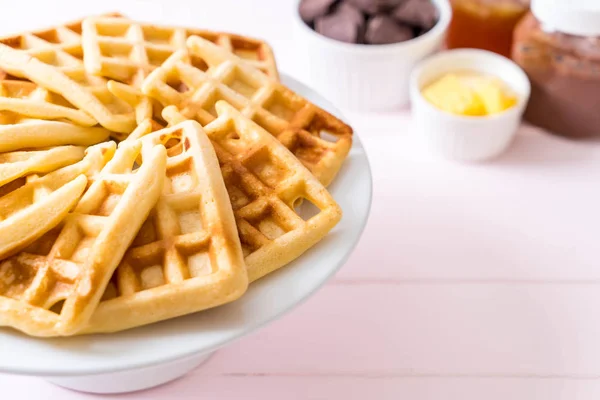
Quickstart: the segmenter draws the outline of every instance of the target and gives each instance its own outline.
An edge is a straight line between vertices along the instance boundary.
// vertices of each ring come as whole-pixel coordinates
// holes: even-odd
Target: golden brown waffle
[[[101,16],[84,19],[82,26],[84,60],[87,71],[93,74],[114,79],[138,88],[150,72],[161,64],[176,51],[186,49],[186,39],[194,34],[213,42],[225,49],[238,55],[248,63],[261,70],[274,79],[279,79],[272,50],[268,44],[259,40],[238,35],[187,28],[155,25],[148,23],[137,22],[122,18]]]
[[[5,152],[23,149],[31,149],[67,145],[77,145],[86,146],[99,143],[108,139],[110,133],[106,129],[98,127],[83,127],[68,123],[56,121],[50,121],[26,118],[13,113],[0,111],[0,152]]]
[[[67,54],[82,61],[83,57],[82,40],[81,36],[82,28],[82,19],[61,24],[63,25],[1,37],[0,42],[14,48],[18,48],[26,51],[32,54],[38,54],[45,49],[51,49],[60,55]],[[119,13],[114,12],[102,15],[108,17],[124,17]]]
[[[69,335],[75,333],[84,326],[95,309],[115,269],[160,195],[164,180],[166,161],[166,152],[164,146],[155,146],[145,158],[146,162],[134,172],[134,164],[141,151],[141,143],[128,143],[119,147],[114,156],[99,173],[92,178],[92,183],[74,209],[59,225],[19,253],[0,263],[0,325],[8,325],[32,335],[39,336]]]
[[[23,248],[53,228],[62,220],[78,201],[87,185],[87,177],[92,175],[98,171],[111,155],[115,145],[103,144],[91,148],[86,152],[85,159],[81,160],[84,152],[82,148],[75,148],[71,160],[74,164],[63,167],[41,177],[34,174],[11,182],[0,187],[0,259]],[[40,155],[51,155],[56,157],[61,154],[51,150]],[[37,152],[30,160],[39,158],[40,154]],[[69,146],[64,146],[70,151]],[[23,167],[31,170],[31,167]],[[32,168],[38,170],[43,168]],[[2,283],[0,278],[0,288]]]
[[[244,116],[223,100],[214,105],[218,117],[204,128],[215,149],[235,216],[247,267],[250,282],[254,281],[292,261],[321,240],[341,219],[342,211],[323,185],[280,143],[264,129]],[[303,199],[303,207],[313,204],[316,213],[305,221],[294,208]],[[165,117],[171,124],[186,119],[172,106],[164,109]]]
[[[177,50],[186,48],[186,39],[192,35],[199,35],[240,56],[247,62],[260,69],[274,79],[278,79],[278,74],[273,53],[269,45],[259,40],[226,33],[221,33],[188,28],[159,26],[116,17],[101,16],[87,18],[82,24],[84,56],[84,63],[87,71],[92,74],[114,79],[126,85],[109,82],[109,90],[118,98],[124,100],[134,108],[138,125],[147,118],[153,118],[158,122],[163,107],[156,101],[143,96],[134,95],[141,87],[144,80],[152,70],[159,66],[172,54]]]
[[[83,54],[81,42],[81,21],[77,21],[41,31],[24,33],[0,39],[0,68],[10,75],[28,79],[41,86],[64,97],[68,102],[88,114],[106,128],[125,135],[131,132],[135,126],[134,110],[127,104],[110,93],[106,86],[106,79],[86,73],[82,60]]]
[[[219,100],[225,100],[248,117],[260,125],[280,141],[326,186],[331,182],[339,170],[351,147],[352,139],[352,128],[276,81],[270,79],[259,71],[244,63],[235,55],[198,36],[193,36],[187,39],[188,51],[177,51],[158,68],[153,71],[144,82],[142,90],[145,94],[158,100],[165,106],[175,105],[185,117],[197,120],[204,126],[216,118],[215,103]]]
[[[77,109],[67,101],[64,97],[40,87],[32,82],[12,79],[0,80],[0,151],[9,151],[26,148],[36,148],[71,144],[72,145],[91,145],[106,140],[109,136],[109,132],[102,128],[89,126],[97,124],[95,120],[86,113]],[[63,119],[75,123],[63,122]]]
[[[61,96],[55,93],[49,91],[31,82],[11,79],[0,80],[0,114],[14,113],[26,117],[38,118],[46,120],[57,120],[64,119],[83,126],[89,126],[96,125],[95,119],[83,111],[77,109]]]
[[[77,162],[83,158],[85,151],[85,147],[73,146],[61,146],[48,149],[28,151],[19,151],[4,153],[0,153],[0,186],[4,185],[26,175],[37,173],[45,173],[50,172],[58,168]]]
[[[139,129],[140,124],[145,121],[153,125],[153,130],[163,129],[167,125],[162,119],[162,112],[163,108],[161,104],[156,100],[144,95],[138,88],[112,80],[107,83],[109,91],[119,98],[131,105],[135,110],[135,115],[137,126],[135,130],[127,137],[129,138],[137,130]]]
[[[110,332],[122,330],[214,307],[238,299],[247,289],[248,279],[233,214],[215,153],[209,140],[198,123],[190,120],[175,126],[154,132],[142,138],[142,166],[145,154],[158,144],[168,146],[165,184],[161,197],[120,264],[85,332]]]

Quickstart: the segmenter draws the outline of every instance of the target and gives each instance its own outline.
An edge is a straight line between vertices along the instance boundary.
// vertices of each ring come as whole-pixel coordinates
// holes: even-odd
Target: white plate
[[[306,299],[325,283],[345,262],[358,242],[367,220],[371,202],[372,180],[368,161],[361,143],[355,134],[353,148],[338,177],[330,187],[330,191],[343,209],[343,219],[325,239],[293,263],[251,285],[247,293],[236,302],[207,311],[115,334],[52,339],[35,339],[9,329],[0,329],[0,372],[51,377],[72,377],[108,373],[133,369],[165,363],[201,353],[208,353],[248,334],[274,320]],[[332,105],[312,90],[294,79],[284,75],[282,81],[295,91],[336,115],[341,115]]]

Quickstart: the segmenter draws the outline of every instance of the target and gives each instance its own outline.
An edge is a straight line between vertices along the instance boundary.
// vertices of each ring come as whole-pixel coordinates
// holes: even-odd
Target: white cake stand
[[[9,329],[0,329],[0,372],[41,377],[61,386],[80,391],[98,393],[120,393],[150,388],[178,378],[206,361],[215,350],[249,334],[286,313],[305,300],[324,284],[345,262],[356,245],[366,224],[370,208],[372,181],[369,164],[360,140],[355,134],[353,148],[339,175],[330,187],[330,191],[343,209],[343,219],[327,237],[293,263],[251,285],[247,293],[236,302],[207,311],[115,334],[53,339],[38,339],[29,337]],[[282,79],[287,86],[336,115],[341,115],[333,106],[312,90],[294,79],[284,75]]]

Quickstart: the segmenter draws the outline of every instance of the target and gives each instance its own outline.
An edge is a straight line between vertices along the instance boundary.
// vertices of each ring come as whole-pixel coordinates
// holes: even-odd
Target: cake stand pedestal
[[[184,358],[152,366],[110,373],[80,376],[74,377],[45,377],[46,380],[56,385],[73,390],[90,393],[109,394],[132,392],[147,389],[164,384],[179,378],[206,362],[214,353],[208,353],[206,354],[197,354]]]

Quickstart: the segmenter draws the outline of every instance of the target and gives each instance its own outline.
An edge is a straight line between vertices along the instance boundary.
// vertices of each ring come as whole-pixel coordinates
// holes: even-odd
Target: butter
[[[450,73],[437,80],[425,88],[422,93],[426,100],[441,110],[454,114],[466,116],[483,116],[496,114],[505,111],[516,104],[517,99],[506,86],[503,81],[495,77],[471,72],[463,73]]]

